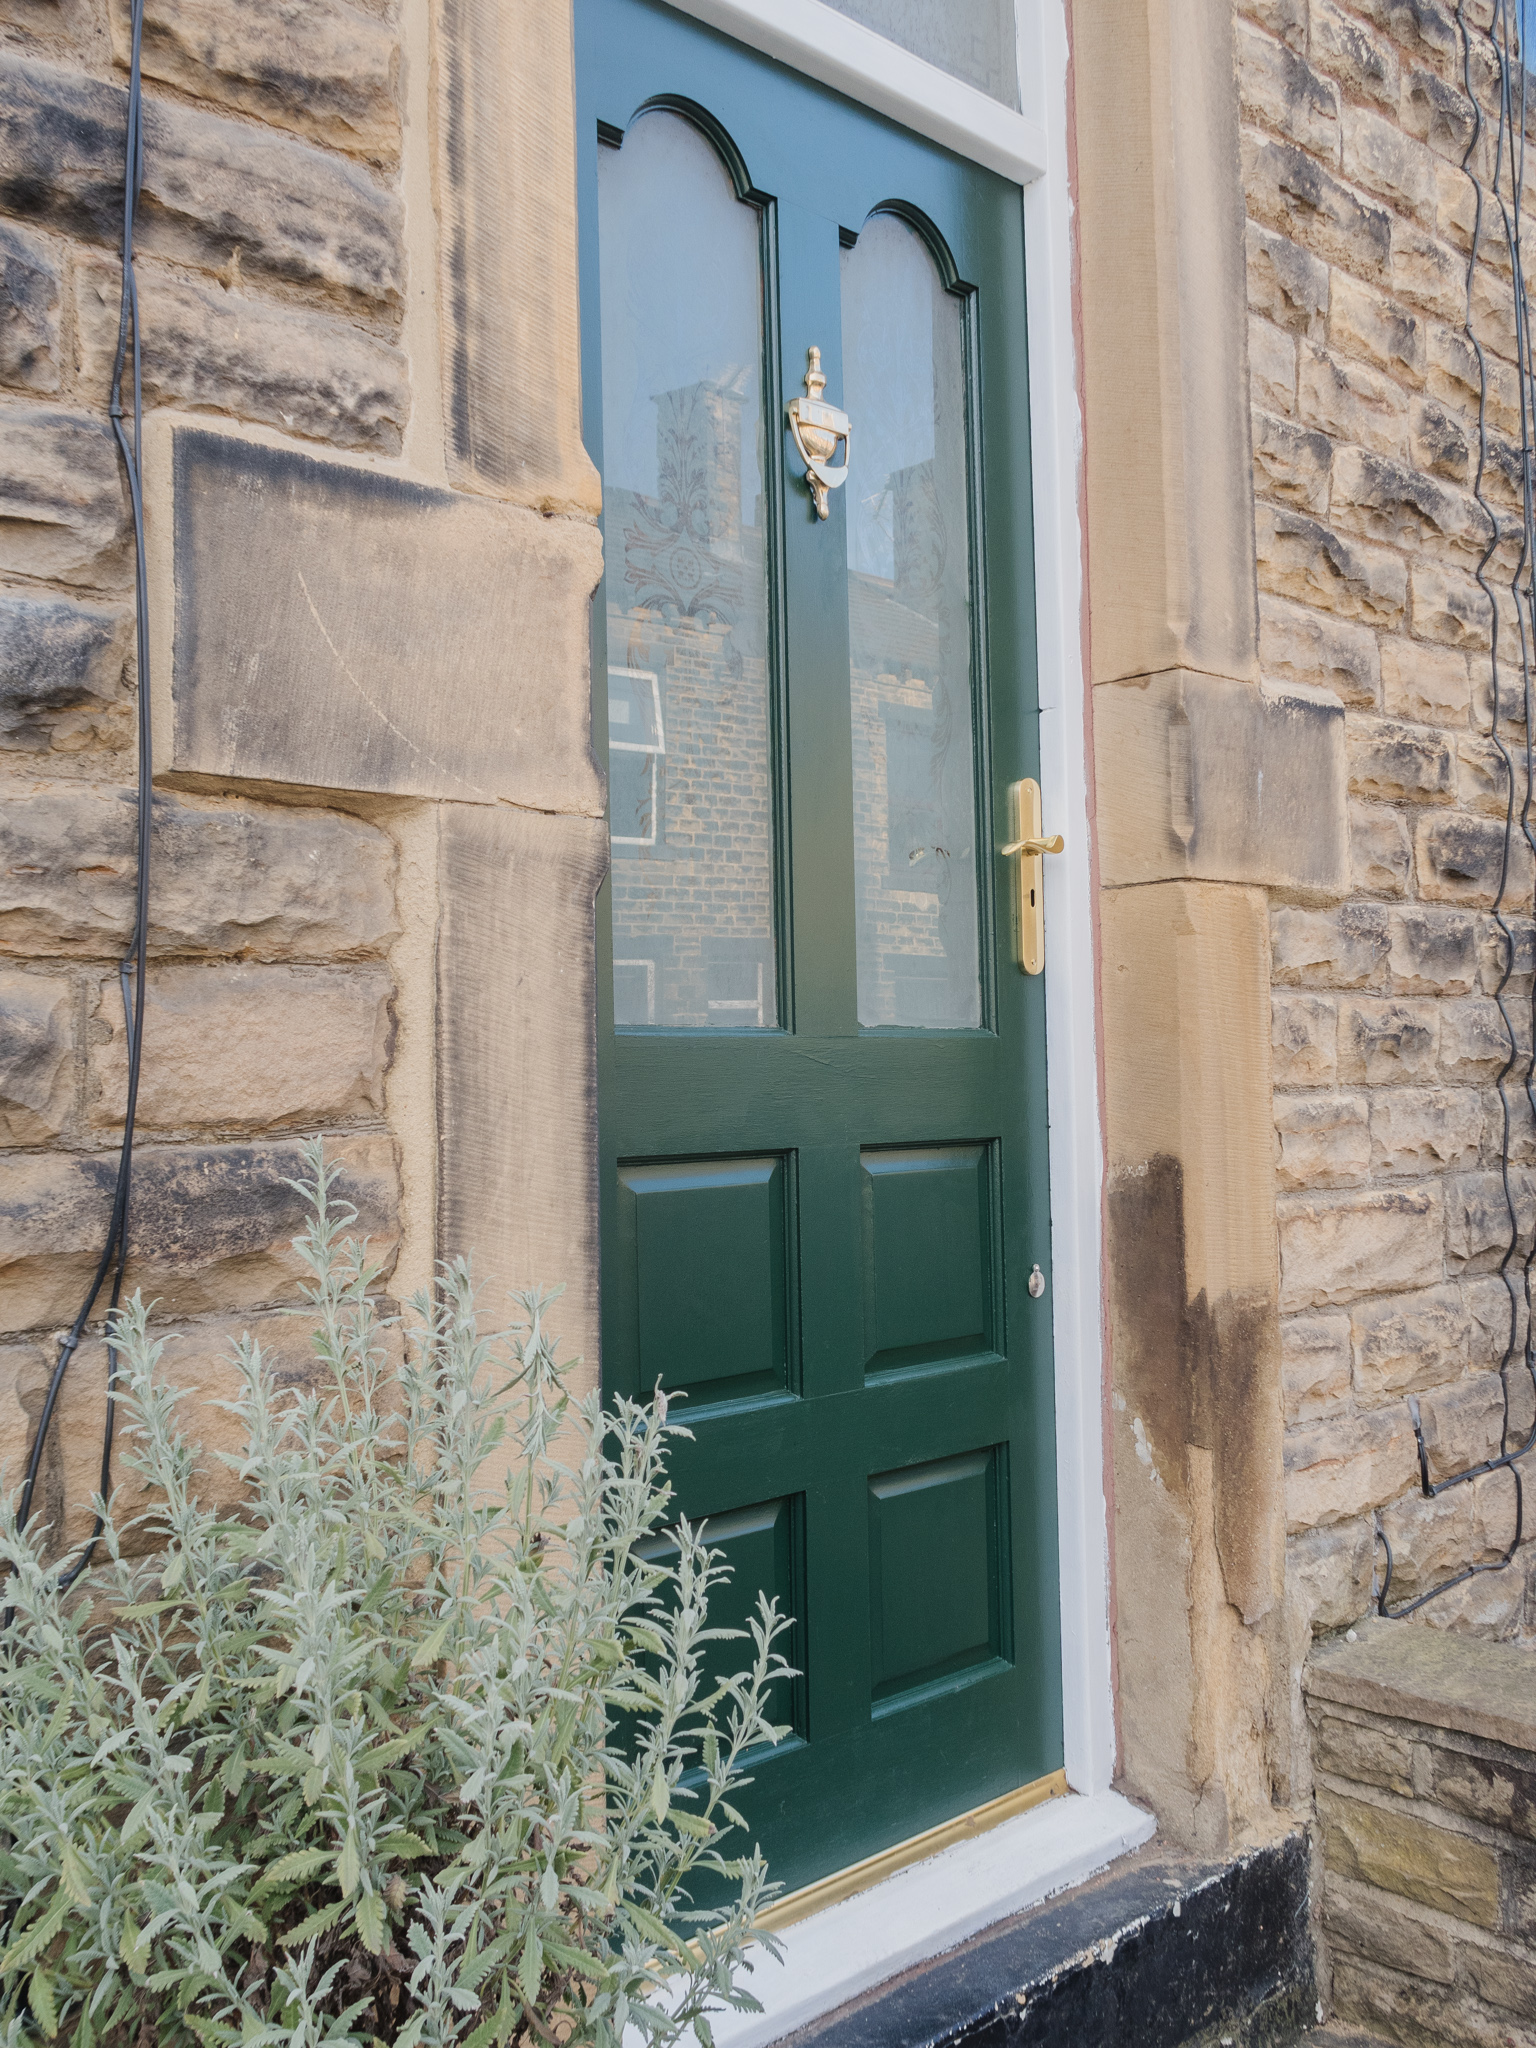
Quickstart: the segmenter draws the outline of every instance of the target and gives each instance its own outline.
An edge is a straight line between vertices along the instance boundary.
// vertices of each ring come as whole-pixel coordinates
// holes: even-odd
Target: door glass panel
[[[932,256],[916,231],[895,216],[877,215],[842,257],[844,399],[853,426],[847,531],[854,791],[859,1024],[972,1028],[980,1023],[966,370],[963,302],[944,287]]]
[[[759,210],[741,200],[714,146],[683,117],[657,110],[636,121],[621,147],[599,150],[599,182],[613,956],[616,1025],[753,1028],[777,1023],[762,412],[764,304]]]

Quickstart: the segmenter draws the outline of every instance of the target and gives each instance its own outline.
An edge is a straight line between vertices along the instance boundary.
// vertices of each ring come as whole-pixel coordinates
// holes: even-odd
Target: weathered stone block
[[[1333,998],[1276,991],[1272,997],[1272,1060],[1275,1085],[1286,1087],[1323,1085],[1333,1080],[1337,1065],[1337,1008]]]
[[[117,451],[109,427],[98,418],[57,408],[14,404],[0,406],[0,567],[30,576],[104,584],[120,581],[126,565],[127,507]]]
[[[42,392],[58,391],[61,379],[59,348],[61,290],[59,264],[53,248],[45,239],[8,222],[0,222],[0,382]]]
[[[1370,1083],[1399,1083],[1434,1077],[1439,1036],[1439,1008],[1434,1002],[1361,997],[1342,1004],[1339,1022],[1339,1078]]]
[[[1481,1373],[1468,1376],[1451,1388],[1425,1394],[1420,1402],[1421,1422],[1433,1483],[1499,1454],[1504,1417],[1504,1397],[1498,1374]]]
[[[1491,1928],[1498,1925],[1499,1905],[1498,1858],[1487,1846],[1436,1827],[1399,1808],[1378,1806],[1320,1789],[1318,1802],[1328,1868],[1347,1878],[1405,1897],[1473,1924]]]
[[[1312,333],[1328,310],[1330,277],[1328,266],[1312,253],[1251,219],[1246,226],[1247,270],[1247,298],[1251,309],[1293,332]]]
[[[1459,167],[1475,134],[1474,107],[1464,91],[1433,69],[1415,66],[1403,76],[1400,111],[1403,127],[1452,164]]]
[[[1464,486],[1470,485],[1475,475],[1472,424],[1465,416],[1436,398],[1414,399],[1409,416],[1409,444],[1411,459],[1420,470]]]
[[[1326,435],[1255,407],[1252,416],[1252,433],[1255,488],[1278,501],[1319,513],[1327,510],[1332,444]]]
[[[1485,650],[1490,646],[1492,607],[1489,599],[1471,575],[1433,560],[1416,560],[1412,572],[1412,631],[1417,637],[1452,647]]]
[[[1406,1798],[1415,1795],[1414,1742],[1409,1737],[1369,1721],[1347,1718],[1342,1714],[1315,1707],[1312,1714],[1314,1762],[1318,1770],[1355,1783],[1374,1785]]]
[[[1460,1573],[1474,1558],[1473,1504],[1468,1486],[1431,1499],[1422,1495],[1415,1448],[1413,1477],[1401,1498],[1381,1508],[1381,1526],[1392,1551],[1394,1565],[1389,1597],[1393,1605],[1439,1586]],[[1403,1410],[1395,1405],[1391,1413],[1402,1414]]]
[[[1277,1097],[1275,1119],[1280,1138],[1279,1183],[1282,1187],[1301,1188],[1351,1184],[1363,1180],[1371,1165],[1371,1143],[1367,1105],[1364,1096],[1307,1095]]]
[[[1363,359],[1394,378],[1417,384],[1423,381],[1427,365],[1426,342],[1423,320],[1373,286],[1338,271],[1331,284],[1328,329],[1329,346],[1343,355]]]
[[[0,1144],[28,1145],[44,1142],[59,1133],[72,1106],[74,1074],[72,1017],[73,989],[64,979],[0,971]]]
[[[385,1074],[392,1046],[391,977],[381,966],[307,971],[278,966],[210,965],[164,966],[151,970],[146,996],[146,1049],[136,1112],[140,1126],[147,1129],[317,1127],[383,1112]],[[88,1089],[91,1122],[99,1127],[120,1125],[126,1100],[127,1058],[121,1000],[115,976],[100,985],[95,1006]]]
[[[1349,809],[1351,844],[1351,876],[1355,892],[1383,896],[1403,896],[1406,892],[1412,865],[1412,850],[1405,819],[1390,806],[1352,802]]]
[[[1408,221],[1395,221],[1390,284],[1395,295],[1446,320],[1455,320],[1465,300],[1465,257],[1436,236],[1416,228]]]
[[[1455,1081],[1494,1080],[1511,1058],[1512,1048],[1510,1033],[1494,1000],[1479,996],[1442,1005],[1439,1057],[1441,1071]]]
[[[1438,1185],[1323,1195],[1281,1195],[1277,1201],[1282,1267],[1281,1303],[1283,1312],[1348,1301],[1360,1295],[1405,1290],[1442,1271],[1443,1207]]]
[[[1380,667],[1376,637],[1369,629],[1335,619],[1308,607],[1264,594],[1260,599],[1260,663],[1265,675],[1280,682],[1330,690],[1348,706],[1376,709],[1380,688]]]
[[[1377,1889],[1334,1877],[1325,1888],[1323,1917],[1329,1940],[1347,1951],[1363,1955],[1416,1977],[1447,1985],[1455,1981],[1456,1969],[1452,1943],[1439,1927],[1386,1897]],[[1380,1783],[1384,1780],[1361,1769],[1362,1782]],[[1353,1726],[1330,1719],[1325,1725],[1328,1729]],[[1408,1784],[1392,1783],[1387,1789],[1410,1791]],[[1375,1740],[1390,1745],[1395,1738],[1379,1736]],[[1319,1767],[1334,1770],[1332,1762]],[[1319,1730],[1319,1742],[1327,1740]]]
[[[393,846],[384,833],[353,818],[318,809],[233,804],[162,795],[155,798],[152,843],[151,939],[155,949],[282,959],[364,955],[381,951],[395,935]],[[133,793],[75,785],[16,797],[0,812],[0,953],[117,954],[132,927],[137,802]]]
[[[1338,85],[1318,75],[1293,49],[1260,33],[1239,19],[1235,25],[1237,72],[1240,103],[1245,116],[1258,121],[1329,163],[1337,164],[1340,141]]]
[[[1453,1270],[1475,1265],[1497,1266],[1514,1239],[1528,1238],[1531,1220],[1536,1211],[1536,1185],[1528,1168],[1511,1169],[1508,1185],[1516,1212],[1512,1222],[1502,1174],[1491,1173],[1468,1174],[1446,1184],[1446,1248]]]
[[[1287,1318],[1281,1325],[1281,1353],[1285,1415],[1288,1426],[1336,1413],[1347,1403],[1351,1380],[1350,1327],[1347,1316],[1334,1315]]]
[[[1530,1839],[1536,1839],[1536,1773],[1509,1757],[1479,1755],[1433,1742],[1429,1749],[1430,1775],[1429,1796],[1438,1803],[1481,1824]]]
[[[1408,595],[1408,571],[1397,552],[1349,540],[1299,512],[1260,503],[1255,509],[1260,588],[1318,605],[1342,616],[1394,627],[1404,618]]]
[[[1352,1417],[1346,1427],[1337,1417],[1286,1431],[1284,1454],[1287,1529],[1293,1533],[1360,1516],[1394,1498],[1411,1482],[1416,1469],[1414,1441],[1405,1411],[1395,1407]]]
[[[302,1153],[295,1143],[139,1148],[133,1170],[126,1294],[138,1287],[168,1319],[294,1298],[303,1271],[290,1242],[303,1228],[306,1210],[287,1182],[303,1173]],[[117,1156],[50,1155],[19,1157],[9,1170],[0,1208],[0,1328],[18,1331],[71,1321],[93,1271],[108,1226],[116,1178]],[[335,1194],[358,1209],[357,1228],[389,1270],[396,1246],[397,1176],[392,1142],[371,1136],[334,1140],[327,1151],[342,1167]]]
[[[1399,60],[1391,44],[1373,35],[1358,18],[1345,12],[1331,0],[1312,0],[1310,44],[1314,62],[1324,71],[1340,79],[1348,92],[1396,111],[1400,88]]]
[[[161,768],[254,781],[385,792],[601,816],[605,799],[591,745],[588,601],[600,573],[600,536],[588,521],[544,518],[522,509],[389,474],[173,425],[150,442],[159,619],[167,645],[156,647],[157,734]]]
[[[1316,911],[1281,904],[1271,910],[1272,970],[1276,981],[1339,988],[1360,988],[1384,976],[1391,941],[1386,910],[1374,905],[1348,904],[1336,910]]]
[[[138,291],[143,337],[143,381],[146,403],[205,407],[331,442],[397,452],[409,410],[409,368],[403,352],[336,315],[313,313],[212,286],[203,286],[144,262],[139,266]],[[118,325],[117,266],[94,258],[76,268],[77,343],[83,384],[106,405]]]
[[[1502,900],[1517,904],[1531,900],[1533,859],[1523,838],[1517,837],[1507,847],[1502,819],[1451,811],[1420,819],[1416,834],[1416,860],[1419,894],[1424,900],[1488,906]]]
[[[27,751],[72,752],[97,743],[113,749],[129,743],[130,704],[124,688],[124,669],[131,639],[131,616],[125,612],[94,608],[53,596],[36,599],[0,594],[0,745]]]
[[[1094,694],[1101,874],[1106,886],[1185,877],[1275,883],[1317,894],[1343,895],[1348,886],[1342,705],[1322,692],[1270,692],[1212,677],[1171,670],[1132,684],[1101,685]]]
[[[1351,1312],[1355,1383],[1362,1402],[1371,1403],[1444,1382],[1465,1370],[1471,1342],[1471,1319],[1460,1290],[1452,1284],[1358,1303]]]
[[[342,159],[265,127],[209,114],[180,103],[147,97],[144,103],[145,174],[137,233],[146,250],[215,269],[239,255],[241,266],[388,309],[400,305],[404,281],[403,202]],[[121,230],[122,155],[127,96],[124,88],[55,66],[6,54],[0,55],[0,205],[15,214],[96,242],[115,245]]]
[[[1376,800],[1449,802],[1456,790],[1455,758],[1451,746],[1438,731],[1382,721],[1361,721],[1352,724],[1348,742],[1351,790]]]
[[[1471,496],[1389,457],[1365,448],[1341,447],[1334,460],[1330,505],[1335,526],[1394,546],[1411,547],[1422,541],[1446,541],[1475,549],[1485,544],[1491,527]]]
[[[1307,1530],[1286,1539],[1287,1598],[1304,1612],[1309,1628],[1320,1631],[1344,1627],[1364,1613],[1369,1602],[1374,1535],[1369,1522],[1364,1519]]]
[[[1296,344],[1293,337],[1267,320],[1249,318],[1249,368],[1255,401],[1271,413],[1288,416],[1295,411],[1297,380]]]
[[[1509,1954],[1496,1949],[1468,1942],[1461,1945],[1460,1952],[1468,1983],[1481,1999],[1527,2021],[1536,2021],[1536,1977],[1525,1954]]]
[[[151,0],[145,10],[141,59],[144,73],[327,144],[385,162],[399,156],[399,36],[391,23],[338,0],[250,0],[233,10],[215,0]],[[128,63],[128,9],[123,0],[114,0],[111,17],[115,53],[120,64]]]
[[[1407,394],[1390,378],[1374,369],[1328,352],[1310,340],[1299,345],[1297,416],[1341,441],[1367,446],[1393,457],[1405,453],[1408,438],[1409,404]]]
[[[1342,167],[1345,177],[1381,198],[1426,228],[1436,225],[1437,185],[1435,158],[1422,142],[1404,132],[1396,119],[1397,107],[1394,101],[1389,119],[1364,107],[1345,105],[1342,123]]]
[[[1508,809],[1512,782],[1514,786],[1516,815],[1523,805],[1525,790],[1523,748],[1516,751],[1500,736],[1499,742],[1476,735],[1464,735],[1457,741],[1457,770],[1458,796],[1463,808],[1500,819],[1501,827]]]
[[[1390,2038],[1414,2048],[1530,2048],[1529,2040],[1517,2040],[1504,2019],[1479,2010],[1460,1988],[1435,1986],[1343,1951],[1331,1966],[1333,2008],[1341,2021],[1369,2028],[1371,2038],[1383,2027],[1392,2028]]]
[[[1477,1165],[1484,1123],[1482,1103],[1475,1091],[1463,1088],[1408,1088],[1383,1090],[1370,1098],[1371,1170],[1384,1174],[1423,1174],[1451,1170],[1467,1170]]]
[[[1469,1366],[1497,1369],[1507,1356],[1515,1358],[1522,1350],[1526,1320],[1517,1268],[1515,1278],[1515,1298],[1512,1302],[1504,1277],[1495,1275],[1469,1277],[1462,1282],[1461,1290],[1470,1320]],[[1517,1386],[1517,1377],[1511,1380],[1512,1390]]]
[[[1391,217],[1387,209],[1367,199],[1332,175],[1301,149],[1255,130],[1245,129],[1242,138],[1242,176],[1250,210],[1269,226],[1299,242],[1332,264],[1351,263],[1357,271],[1385,278],[1390,263]]]
[[[1519,385],[1511,367],[1485,352],[1480,371],[1477,353],[1457,324],[1431,324],[1427,336],[1427,390],[1474,423],[1485,379],[1488,422],[1506,433],[1518,434],[1520,427]],[[1464,175],[1447,167],[1446,174],[1470,203],[1471,189]]]
[[[1394,990],[1406,993],[1430,993],[1459,996],[1471,993],[1477,985],[1477,928],[1471,917],[1461,911],[1405,908],[1389,912],[1389,967]]]

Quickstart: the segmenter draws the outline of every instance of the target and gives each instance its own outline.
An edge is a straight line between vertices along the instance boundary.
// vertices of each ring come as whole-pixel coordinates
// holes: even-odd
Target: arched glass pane
[[[980,1021],[966,385],[962,303],[944,288],[930,253],[914,229],[894,216],[878,215],[842,258],[844,405],[852,422],[848,531],[859,1022],[866,1026],[975,1027]]]
[[[598,152],[615,1024],[619,1026],[767,1027],[777,1023],[762,451],[763,297],[758,210],[740,200],[714,148],[689,121],[657,111],[635,122],[621,147]]]

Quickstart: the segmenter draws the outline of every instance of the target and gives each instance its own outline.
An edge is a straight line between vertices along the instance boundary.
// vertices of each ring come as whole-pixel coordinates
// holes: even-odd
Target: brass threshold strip
[[[772,1903],[755,1921],[758,1929],[777,1933],[831,1906],[865,1892],[900,1871],[958,1843],[978,1837],[1006,1821],[1069,1792],[1065,1771],[1059,1770],[967,1812]]]

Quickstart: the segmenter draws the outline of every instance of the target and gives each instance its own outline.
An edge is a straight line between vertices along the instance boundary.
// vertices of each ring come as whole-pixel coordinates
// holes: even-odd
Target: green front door
[[[759,1761],[745,1808],[777,1879],[794,1889],[1061,1767],[1050,1292],[1030,1294],[1031,1268],[1049,1275],[1043,984],[1018,972],[1005,838],[1010,783],[1038,771],[1021,191],[650,0],[577,0],[586,437],[604,477],[606,583],[593,613],[596,730],[608,753],[612,866],[599,903],[603,1373],[611,1391],[674,1390],[694,1439],[672,1455],[680,1506],[734,1562],[733,1613],[763,1588],[797,1617],[785,1741]],[[820,515],[786,419],[814,349],[849,432],[847,475]]]

